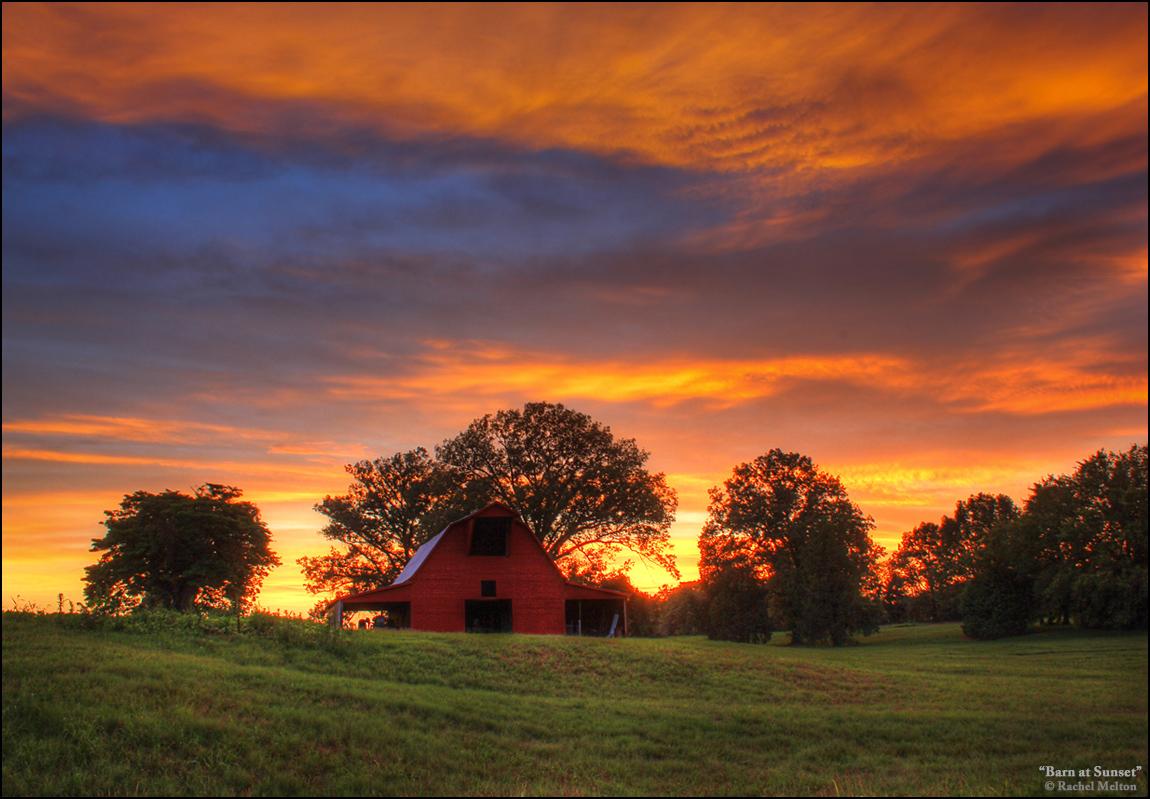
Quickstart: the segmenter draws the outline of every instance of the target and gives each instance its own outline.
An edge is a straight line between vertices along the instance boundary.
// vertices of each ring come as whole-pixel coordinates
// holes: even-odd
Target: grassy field
[[[949,794],[1050,795],[1039,767],[1116,769],[1147,765],[1147,635],[1049,631],[1001,642],[968,642],[954,625],[888,627],[854,647],[837,649],[725,644],[694,638],[616,640],[348,631],[333,637],[299,623],[271,623],[244,635],[153,626],[127,630],[83,629],[78,618],[8,614],[3,619],[3,786],[5,794],[349,794]],[[1146,795],[1144,767],[1133,793]]]

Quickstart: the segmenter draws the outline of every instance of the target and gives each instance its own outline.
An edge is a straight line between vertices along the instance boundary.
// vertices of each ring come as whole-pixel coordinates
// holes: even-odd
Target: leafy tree
[[[1067,622],[1073,617],[1084,627],[1138,628],[1147,624],[1147,446],[1136,446],[1125,452],[1100,451],[1080,463],[1072,475],[1053,476],[1036,485],[1026,507],[1024,522],[1035,545],[1038,566],[1037,597],[1041,614],[1052,620]]]
[[[1023,575],[1002,564],[995,564],[980,573],[967,584],[962,601],[963,633],[969,637],[979,639],[991,639],[1024,634],[1029,626],[1032,595],[1032,582]]]
[[[708,637],[713,640],[725,640],[746,643],[768,643],[772,632],[767,584],[756,577],[753,569],[746,566],[727,564],[722,567],[710,570],[703,584],[705,603],[705,609],[701,617],[701,624]]]
[[[193,496],[170,490],[157,494],[140,491],[125,496],[118,510],[105,511],[107,532],[103,538],[93,540],[91,551],[103,553],[97,563],[86,568],[86,600],[93,606],[114,612],[139,605],[186,611],[198,606],[231,604],[237,611],[254,598],[266,574],[281,562],[270,549],[270,533],[254,503],[236,501],[242,494],[239,488],[209,483],[196,489]]]
[[[958,502],[953,516],[944,516],[939,524],[924,522],[903,535],[900,545],[888,563],[887,594],[897,589],[903,596],[904,610],[911,618],[936,622],[961,618],[962,587],[976,574],[976,566],[992,530],[1019,517],[1018,508],[1009,496],[980,493]]]
[[[917,620],[942,621],[958,613],[953,588],[954,574],[942,545],[941,529],[939,524],[925,522],[904,534],[899,547],[891,557],[888,567],[888,594],[897,586],[908,615]]]
[[[661,473],[651,473],[645,468],[649,455],[631,439],[616,439],[609,428],[560,404],[530,403],[521,409],[506,410],[474,420],[465,431],[436,448],[438,460],[455,470],[469,492],[502,501],[522,517],[555,561],[574,561],[582,572],[593,566],[602,569],[605,559],[626,549],[679,577],[670,548],[669,532],[678,500]]]
[[[793,643],[847,643],[853,631],[871,632],[875,627],[874,609],[863,593],[864,587],[873,586],[877,552],[869,537],[874,522],[850,501],[839,480],[818,470],[808,457],[775,449],[751,462],[738,465],[722,488],[712,488],[709,516],[700,539],[700,569],[705,582],[715,572],[732,569],[744,579],[749,574],[770,587],[775,626],[790,630]]]
[[[707,611],[706,599],[700,581],[682,583],[677,587],[661,591],[657,596],[659,607],[658,633],[663,636],[678,635],[693,635],[704,634],[706,627],[704,618]]]
[[[1085,561],[1087,539],[1081,536],[1082,528],[1072,524],[1076,515],[1074,489],[1068,476],[1050,477],[1034,485],[1020,522],[1027,540],[1033,543],[1032,557],[1035,563],[1036,576],[1035,589],[1036,610],[1040,618],[1051,624],[1070,624],[1074,607],[1075,584],[1078,570],[1075,565]]]
[[[964,584],[961,598],[962,628],[967,636],[978,639],[991,639],[1024,634],[1027,630],[1033,615],[1034,576],[1032,566],[1031,543],[1028,539],[1025,526],[1018,520],[1004,520],[987,531],[981,541],[981,546],[973,566],[973,575]]]
[[[977,563],[992,532],[999,526],[1016,520],[1019,516],[1019,508],[1009,496],[1002,494],[994,495],[981,492],[956,503],[954,517],[944,517],[940,526],[941,544],[951,577],[955,582],[962,582],[974,576]]]
[[[881,601],[884,617],[888,621],[894,623],[901,623],[910,619],[910,610],[908,606],[911,600],[910,585],[907,579],[896,566],[894,554],[880,564],[880,576],[882,584],[881,595]]]
[[[424,448],[418,448],[383,458],[351,464],[345,468],[353,480],[346,494],[326,497],[315,508],[330,520],[321,532],[324,537],[341,545],[320,556],[306,556],[298,559],[310,592],[337,595],[371,590],[391,583],[422,544],[452,521],[474,510],[479,501],[472,497],[459,484],[453,472],[432,458]]]
[[[1080,463],[1073,474],[1048,477],[1034,487],[1021,515],[1008,497],[979,494],[957,504],[954,518],[944,518],[940,525],[922,525],[906,535],[888,567],[887,595],[903,594],[904,607],[913,613],[915,600],[932,599],[938,584],[963,589],[962,616],[968,634],[979,638],[1023,633],[1034,618],[1068,625],[1072,620],[1085,627],[1127,628],[1144,627],[1147,622],[1147,447],[1137,445],[1122,453],[1101,450]]]

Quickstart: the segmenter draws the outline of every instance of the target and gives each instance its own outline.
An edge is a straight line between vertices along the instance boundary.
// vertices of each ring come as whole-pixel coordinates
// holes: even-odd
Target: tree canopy
[[[328,554],[298,559],[310,592],[344,594],[365,591],[391,583],[420,546],[450,522],[472,511],[479,501],[457,478],[455,473],[436,460],[423,447],[383,458],[351,464],[344,468],[353,478],[347,494],[326,497],[315,508],[330,520],[321,532],[326,539],[343,544],[342,548],[332,547]]]
[[[990,639],[1022,634],[1027,631],[1033,614],[1034,577],[1029,557],[1033,544],[1015,512],[1011,517],[1002,517],[985,531],[974,559],[970,576],[961,584],[961,614],[964,632],[969,638]]]
[[[605,557],[626,550],[659,565],[678,578],[668,535],[678,501],[662,473],[650,473],[645,467],[650,454],[639,448],[633,439],[616,438],[609,428],[561,404],[539,403],[487,415],[472,422],[467,429],[437,448],[437,458],[455,470],[471,491],[504,502],[522,517],[554,560],[579,562],[583,567],[601,568]]]
[[[434,458],[423,448],[346,466],[353,480],[346,495],[326,497],[315,509],[330,519],[321,533],[336,544],[326,555],[299,559],[311,592],[337,595],[379,588],[392,582],[419,546],[452,521],[498,499],[518,513],[565,572],[595,582],[618,574],[611,557],[625,550],[657,563],[677,577],[668,534],[677,502],[663,475],[646,471],[647,454],[631,439],[616,439],[609,429],[586,415],[557,404],[531,403],[521,409],[504,410],[475,420],[469,427],[437,448]]]
[[[1021,522],[1026,540],[1032,543],[1030,568],[1035,576],[1038,608],[1043,616],[1053,621],[1068,622],[1075,618],[1081,626],[1129,628],[1147,625],[1148,514],[1147,509],[1148,447],[1135,446],[1124,452],[1099,451],[1079,464],[1073,475],[1050,476],[1034,486]]]
[[[125,496],[118,509],[105,511],[107,532],[102,538],[93,540],[91,551],[102,553],[98,562],[86,568],[86,600],[94,607],[115,611],[140,605],[186,611],[198,606],[222,606],[228,604],[238,608],[252,600],[270,569],[281,563],[270,547],[271,535],[254,503],[237,501],[242,494],[239,488],[211,483],[196,488],[192,496],[171,490],[156,494],[140,491]]]
[[[1008,495],[979,493],[957,502],[953,516],[944,516],[939,523],[924,522],[904,534],[899,546],[888,563],[886,591],[888,595],[897,594],[904,603],[906,597],[914,597],[915,606],[911,615],[918,620],[936,621],[953,620],[961,616],[961,591],[976,573],[983,552],[994,530],[1017,519],[1020,511]]]
[[[862,594],[875,589],[875,567],[879,551],[869,539],[874,523],[851,502],[838,479],[817,469],[809,457],[776,449],[750,462],[736,466],[730,479],[710,492],[709,516],[700,539],[700,570],[705,584],[728,583],[739,586],[740,602],[731,605],[741,607],[752,594],[746,583],[750,574],[770,588],[771,624],[790,631],[793,643],[846,643],[854,630],[868,632],[873,627],[868,601]]]
[[[1080,462],[1072,474],[1052,475],[1034,485],[1022,511],[1005,495],[976,494],[956,505],[954,517],[944,517],[939,524],[925,523],[906,533],[899,548],[889,562],[886,597],[892,618],[926,620],[962,619],[965,631],[972,637],[989,638],[1024,633],[1034,620],[1101,628],[1138,628],[1147,624],[1147,544],[1149,533],[1147,507],[1147,446],[1133,446],[1123,453],[1101,450]]]

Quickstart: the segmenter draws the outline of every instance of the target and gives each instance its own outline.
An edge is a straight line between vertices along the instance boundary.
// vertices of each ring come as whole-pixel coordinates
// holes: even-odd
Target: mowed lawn
[[[949,794],[1048,795],[1040,769],[1147,766],[1147,635],[1053,630],[995,643],[967,641],[956,625],[896,626],[841,649],[740,645],[689,638],[616,640],[355,631],[333,638],[289,624],[257,636],[160,629],[148,631],[89,630],[51,616],[3,615],[3,786],[5,794],[233,794],[565,794]],[[1146,794],[1144,768],[1135,793]]]

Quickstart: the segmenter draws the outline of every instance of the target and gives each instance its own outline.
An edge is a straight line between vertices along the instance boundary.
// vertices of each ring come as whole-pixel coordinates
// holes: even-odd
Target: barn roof
[[[451,526],[449,525],[421,545],[393,582],[393,585],[398,585],[406,582],[411,579]]]

